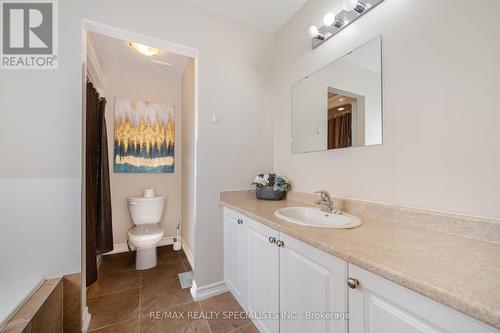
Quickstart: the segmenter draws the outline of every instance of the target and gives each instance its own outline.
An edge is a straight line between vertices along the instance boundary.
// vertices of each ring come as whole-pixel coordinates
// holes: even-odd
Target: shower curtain
[[[352,113],[348,112],[341,115],[336,116],[328,120],[328,149],[332,149],[350,147],[352,144]]]
[[[91,82],[87,82],[86,111],[86,140],[85,145],[86,155],[85,186],[86,236],[86,285],[88,286],[97,280],[97,263],[96,256],[113,250],[111,203],[108,153],[107,142],[107,135],[105,115],[106,98],[101,98]]]

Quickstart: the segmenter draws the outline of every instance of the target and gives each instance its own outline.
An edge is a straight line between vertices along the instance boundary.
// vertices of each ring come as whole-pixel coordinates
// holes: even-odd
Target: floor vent
[[[178,274],[182,290],[183,289],[191,288],[193,279],[193,274],[194,273],[191,271],[180,273]]]

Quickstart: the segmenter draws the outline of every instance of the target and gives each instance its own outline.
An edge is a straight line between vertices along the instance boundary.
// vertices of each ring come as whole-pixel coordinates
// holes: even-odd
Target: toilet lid
[[[131,229],[128,233],[129,235],[136,236],[155,235],[163,233],[163,229],[162,228],[159,224],[155,223],[156,224],[145,224],[136,226]]]

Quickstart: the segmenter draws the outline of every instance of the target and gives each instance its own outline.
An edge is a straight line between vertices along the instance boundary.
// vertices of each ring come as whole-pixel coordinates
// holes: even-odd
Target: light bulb
[[[358,0],[343,0],[343,6],[344,10],[349,12],[351,11],[355,11],[360,14],[363,13],[366,7],[366,5]]]
[[[309,36],[312,38],[315,38],[319,36],[319,30],[316,26],[312,25],[314,26],[310,26],[308,29]]]
[[[331,26],[335,21],[335,15],[332,13],[330,12],[326,14],[323,19],[323,23],[328,26]]]
[[[134,42],[129,42],[129,46],[131,47],[140,53],[146,56],[152,56],[157,55],[160,51],[160,49],[154,47],[150,47],[145,45]]]
[[[327,26],[332,26],[332,25],[340,29],[344,24],[341,20],[340,20],[332,13],[327,13],[324,18],[323,21],[323,23]]]
[[[324,40],[326,39],[326,35],[319,30],[318,27],[317,27],[313,25],[308,28],[309,37],[313,39],[316,38],[320,40]]]
[[[352,11],[358,4],[358,0],[344,0],[343,3],[343,9],[347,11]]]

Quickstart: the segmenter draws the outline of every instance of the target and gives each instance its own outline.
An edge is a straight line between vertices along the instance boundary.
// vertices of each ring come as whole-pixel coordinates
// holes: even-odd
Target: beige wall
[[[324,13],[341,11],[341,1],[318,0],[309,2],[275,35],[274,98],[274,163],[276,171],[291,178],[295,190],[309,192],[323,188],[339,196],[500,218],[500,147],[500,113],[496,104],[491,102],[500,90],[500,44],[498,38],[500,23],[496,16],[500,9],[500,2],[495,0],[483,0],[479,11],[475,1],[457,0],[385,1],[364,17],[315,50],[311,50],[306,28],[312,24],[321,24]],[[384,145],[295,155],[290,154],[290,85],[378,35],[382,34]]]
[[[13,178],[54,177],[75,177],[75,189],[63,187],[58,193],[65,197],[76,198],[68,214],[57,220],[69,228],[71,232],[56,233],[59,242],[78,248],[80,213],[79,209],[80,193],[79,179],[81,175],[82,119],[82,19],[89,20],[193,48],[199,51],[199,78],[196,176],[197,226],[195,234],[196,246],[196,264],[195,279],[199,287],[221,281],[223,277],[222,238],[222,215],[218,200],[220,190],[250,187],[249,183],[258,171],[272,169],[272,58],[273,40],[272,36],[180,0],[154,0],[146,2],[127,0],[59,1],[59,68],[55,70],[31,71],[3,71],[0,75],[0,108],[3,117],[0,126],[1,141],[10,143],[0,145],[1,156],[8,156],[0,165],[0,177]],[[25,223],[23,212],[38,210],[34,203],[24,207],[23,211],[15,213],[21,223]],[[75,265],[79,263],[77,251],[68,258]],[[66,258],[64,252],[50,258],[56,262]],[[45,216],[49,220],[58,213],[51,209]],[[219,123],[214,125],[211,121],[214,112],[218,115]],[[44,247],[50,247],[54,243],[46,242]],[[30,224],[18,224],[21,229]],[[8,197],[8,190],[1,190]],[[39,222],[32,217],[33,223]]]
[[[62,39],[60,48],[67,58],[78,57],[81,47],[67,49],[63,40],[80,39],[80,19],[86,19],[193,48],[199,51],[198,107],[196,137],[196,197],[195,264],[194,279],[199,287],[223,280],[223,254],[222,211],[218,204],[219,192],[224,189],[247,188],[257,171],[272,169],[272,58],[273,40],[271,35],[250,28],[222,16],[178,0],[170,1],[154,0],[146,3],[129,0],[114,0],[104,1],[91,0],[84,2],[59,2],[60,10]],[[216,125],[211,123],[214,112],[220,121]],[[75,107],[79,107],[79,100],[75,100]],[[79,72],[73,79],[80,79]]]
[[[182,124],[182,183],[182,197],[181,210],[182,214],[181,237],[184,243],[183,245],[187,247],[186,251],[194,256],[195,246],[194,238],[195,234],[195,63],[194,59],[190,59],[182,76],[181,81],[181,112],[183,121]]]
[[[296,190],[309,192],[323,187],[337,195],[421,207],[500,217],[499,192],[500,175],[499,132],[500,114],[496,105],[490,102],[499,92],[500,52],[498,41],[500,1],[484,0],[478,10],[476,2],[463,0],[389,0],[313,52],[305,32],[309,24],[319,24],[325,12],[341,10],[340,0],[312,0],[274,37],[255,30],[218,15],[180,1],[89,0],[85,1],[59,1],[59,69],[38,71],[2,71],[0,78],[0,143],[0,154],[3,158],[0,168],[2,198],[13,198],[12,189],[18,189],[18,196],[2,209],[20,235],[34,226],[41,226],[58,242],[42,242],[35,252],[43,254],[45,261],[33,256],[32,242],[15,244],[4,248],[16,254],[14,263],[29,259],[40,264],[33,273],[19,272],[24,278],[38,274],[70,273],[79,262],[81,149],[82,55],[81,19],[87,19],[190,47],[199,50],[199,86],[196,175],[196,283],[201,286],[222,280],[222,222],[218,196],[220,190],[246,188],[256,172],[272,169],[274,159],[275,170],[292,178]],[[290,85],[377,35],[383,35],[384,115],[384,145],[297,155],[290,155]],[[17,239],[12,233],[3,233],[0,243],[7,244],[6,238]],[[40,203],[47,196],[48,189],[55,193],[52,201]],[[214,113],[219,117],[217,125],[210,122]],[[35,186],[18,186],[24,180]],[[66,208],[60,209],[63,200],[68,200]],[[273,46],[274,52],[274,96],[273,91]],[[69,268],[59,269],[63,260]],[[57,251],[49,252],[56,245]]]
[[[127,206],[127,197],[142,195],[144,187],[153,187],[156,193],[166,195],[166,204],[161,223],[165,232],[164,237],[175,236],[175,230],[176,222],[180,219],[181,191],[182,149],[181,138],[180,85],[180,77],[167,73],[156,72],[142,67],[136,68],[132,65],[116,65],[107,79],[104,88],[104,94],[107,100],[106,113],[108,136],[108,144],[113,222],[113,230],[114,244],[127,243],[127,232],[133,225]],[[114,103],[116,97],[162,103],[175,106],[175,173],[146,174],[136,173],[113,173],[114,139]]]

